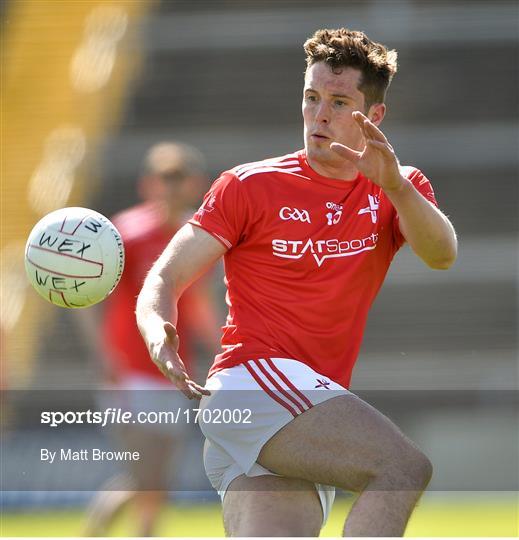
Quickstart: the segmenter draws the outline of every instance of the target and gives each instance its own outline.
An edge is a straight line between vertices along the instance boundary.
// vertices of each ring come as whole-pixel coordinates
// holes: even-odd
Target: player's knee
[[[423,490],[426,488],[432,476],[433,470],[432,464],[428,457],[421,451],[414,447],[410,447],[407,451],[402,454],[396,469],[400,472],[398,482],[404,489]]]
[[[432,476],[433,468],[431,463],[426,455],[410,443],[403,447],[400,445],[391,453],[378,461],[372,472],[371,479],[365,487],[368,489],[373,482],[381,489],[396,490],[412,490],[421,491],[426,488]]]
[[[433,466],[431,462],[427,456],[418,449],[412,459],[413,463],[412,470],[415,478],[420,486],[425,489],[429,483],[432,477],[433,471]]]

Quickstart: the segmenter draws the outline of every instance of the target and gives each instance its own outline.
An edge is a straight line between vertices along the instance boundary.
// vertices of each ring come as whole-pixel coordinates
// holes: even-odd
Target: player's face
[[[203,195],[205,183],[203,178],[199,176],[188,176],[183,178],[174,180],[163,178],[161,184],[161,199],[167,204],[169,208],[184,211],[196,207],[200,204]]]
[[[164,203],[171,211],[184,211],[199,206],[207,185],[206,178],[194,175],[182,178],[176,178],[167,174],[152,174],[143,178],[140,183],[140,190],[141,196],[144,200]]]
[[[330,149],[331,142],[338,142],[360,151],[364,146],[364,141],[360,129],[351,116],[354,111],[368,112],[368,116],[373,119],[373,112],[377,116],[382,104],[371,106],[370,111],[366,111],[365,95],[358,89],[361,78],[361,71],[351,68],[343,68],[340,72],[334,73],[329,66],[322,62],[318,62],[306,70],[302,109],[304,122],[304,131],[305,147],[310,164],[319,172],[328,176],[337,175],[345,167],[344,159]],[[382,120],[383,114],[381,118],[375,118],[376,123]]]

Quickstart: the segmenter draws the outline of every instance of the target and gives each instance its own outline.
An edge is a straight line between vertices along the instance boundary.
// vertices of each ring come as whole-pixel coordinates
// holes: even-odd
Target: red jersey
[[[136,300],[148,271],[163,251],[177,229],[167,224],[160,209],[154,204],[146,203],[131,208],[114,216],[113,222],[121,234],[125,249],[125,269],[117,287],[104,303],[103,337],[107,358],[119,372],[148,374],[164,381],[163,376],[150,358],[149,353],[137,326],[135,315]],[[184,319],[194,319],[186,315],[186,310],[190,308],[189,288],[179,303],[177,328],[180,338],[179,354],[189,370],[190,356],[189,344],[190,338],[190,328],[182,323]]]
[[[321,176],[309,166],[304,150],[293,154],[239,166],[225,172],[215,181],[200,208],[190,221],[210,233],[228,248],[224,258],[229,312],[222,339],[223,352],[217,356],[209,374],[247,360],[268,357],[294,358],[347,388],[360,347],[369,309],[381,286],[393,257],[404,241],[395,209],[380,187],[360,174],[352,182]],[[429,180],[414,167],[402,167],[402,173],[425,198],[437,205]]]

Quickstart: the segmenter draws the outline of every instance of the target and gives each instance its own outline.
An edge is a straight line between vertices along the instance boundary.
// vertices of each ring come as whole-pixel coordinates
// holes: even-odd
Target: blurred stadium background
[[[78,535],[82,509],[107,474],[101,469],[89,476],[72,465],[63,478],[48,477],[33,457],[46,442],[49,432],[27,422],[52,391],[54,405],[75,409],[93,406],[98,380],[95,363],[74,319],[78,314],[47,305],[28,287],[23,270],[23,244],[34,223],[47,212],[63,206],[87,206],[109,215],[135,202],[135,183],[143,154],[149,145],[166,138],[192,143],[206,153],[212,177],[235,164],[291,151],[302,146],[300,101],[304,64],[302,43],[316,28],[346,26],[364,30],[373,38],[399,50],[400,68],[388,96],[389,113],[383,126],[403,162],[417,164],[432,180],[440,204],[453,221],[461,238],[459,260],[450,272],[429,272],[405,249],[400,253],[373,310],[352,388],[394,419],[429,454],[435,466],[435,479],[409,527],[410,536],[515,536],[518,532],[518,488],[519,480],[517,319],[518,141],[518,4],[514,1],[457,0],[452,2],[418,0],[312,1],[237,0],[89,1],[12,0],[1,4],[2,47],[1,282],[2,390],[2,535]],[[190,450],[171,497],[178,503],[164,518],[163,535],[222,535],[217,499],[210,490],[201,466],[201,437],[194,427],[188,439]],[[342,497],[324,533],[338,536],[348,498]],[[85,428],[62,435],[77,444],[83,439],[106,445],[97,431]],[[22,471],[30,483],[17,485],[13,473]],[[71,477],[79,488],[69,489]]]

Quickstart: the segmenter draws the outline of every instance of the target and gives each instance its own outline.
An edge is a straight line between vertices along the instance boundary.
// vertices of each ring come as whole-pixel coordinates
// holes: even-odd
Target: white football
[[[47,215],[38,222],[30,233],[25,250],[25,267],[29,280],[38,293],[48,301],[58,306],[69,308],[84,308],[100,302],[112,292],[121,278],[124,266],[124,247],[120,234],[112,223],[103,215],[93,210],[77,207],[59,209]]]

